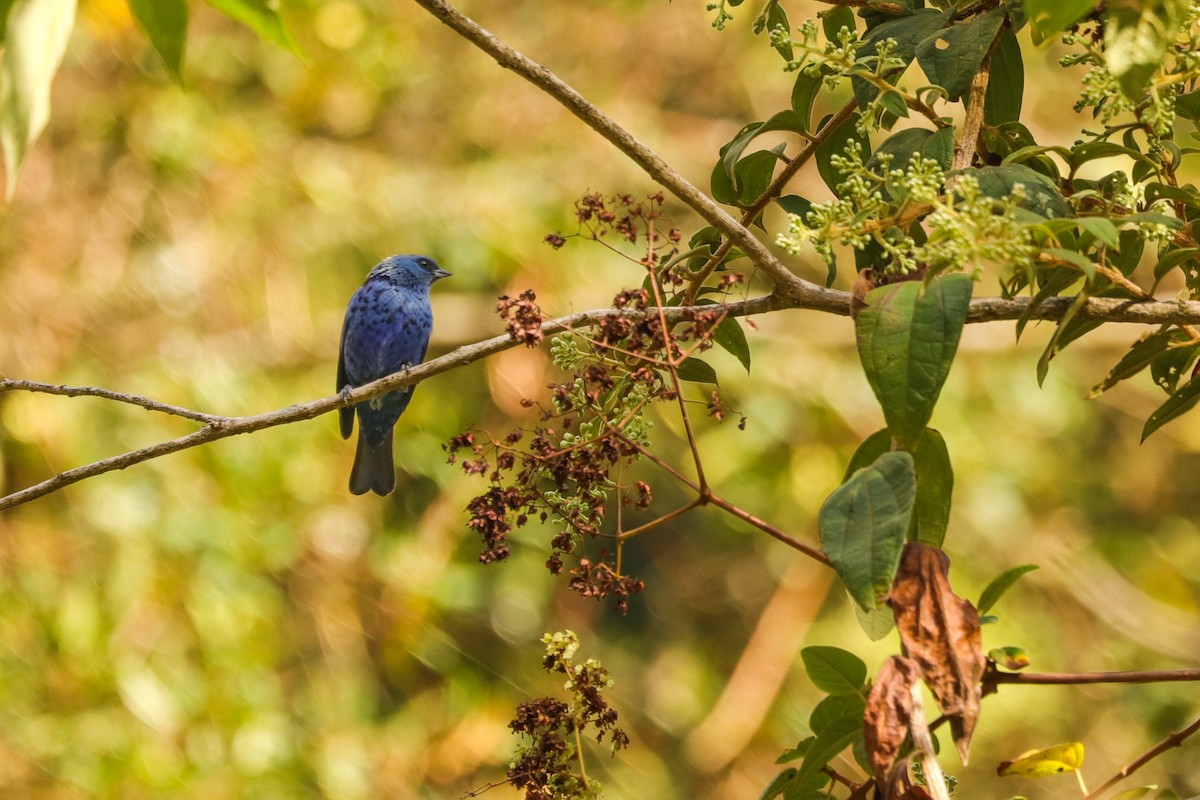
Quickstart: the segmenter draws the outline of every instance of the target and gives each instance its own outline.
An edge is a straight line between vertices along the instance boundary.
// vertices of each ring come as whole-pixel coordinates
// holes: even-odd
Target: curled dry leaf
[[[921,677],[920,666],[913,660],[900,656],[893,656],[884,663],[868,696],[864,720],[864,740],[867,753],[871,761],[877,782],[884,786],[888,774],[895,762],[901,746],[908,733],[912,711],[912,699],[911,688]]]
[[[949,717],[952,733],[963,765],[968,761],[970,739],[978,717],[981,697],[981,680],[986,662],[981,647],[979,614],[971,603],[957,596],[951,589],[948,577],[949,558],[940,550],[918,543],[908,543],[903,551],[899,570],[889,597],[906,654],[917,663],[943,714]]]

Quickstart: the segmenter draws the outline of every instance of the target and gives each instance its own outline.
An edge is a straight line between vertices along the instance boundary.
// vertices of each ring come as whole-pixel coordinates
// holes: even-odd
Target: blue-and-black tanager
[[[419,363],[424,359],[432,327],[430,288],[435,281],[451,275],[430,258],[419,255],[395,255],[385,259],[373,268],[348,305],[342,331],[337,376],[337,388],[339,392],[368,383]],[[396,488],[393,458],[393,427],[409,403],[415,387],[409,387],[339,410],[342,438],[351,436],[356,410],[360,428],[355,459],[349,482],[350,491],[356,495],[372,491],[384,496]]]

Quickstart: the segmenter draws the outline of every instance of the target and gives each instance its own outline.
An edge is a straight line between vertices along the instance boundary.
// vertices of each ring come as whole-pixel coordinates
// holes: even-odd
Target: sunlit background
[[[775,773],[774,758],[807,734],[807,716],[818,697],[797,657],[807,643],[848,647],[876,669],[897,641],[868,642],[828,571],[720,512],[696,511],[631,544],[625,564],[648,585],[625,616],[571,593],[545,571],[548,531],[534,526],[517,535],[510,561],[483,568],[462,508],[481,485],[446,463],[441,444],[471,421],[498,433],[531,420],[519,400],[542,396],[554,374],[544,351],[514,350],[430,380],[419,389],[396,434],[399,489],[386,499],[348,495],[351,451],[331,417],[259,432],[107,474],[0,515],[0,793],[13,797],[231,797],[451,798],[504,777],[514,742],[505,726],[518,702],[561,691],[561,679],[540,673],[541,633],[570,627],[615,676],[613,702],[634,743],[613,760],[605,747],[589,750],[587,766],[614,798],[756,798]],[[173,83],[129,17],[125,0],[87,0],[54,92],[52,122],[25,164],[14,200],[0,216],[0,370],[8,377],[111,388],[222,415],[260,413],[333,393],[338,334],[346,302],[373,263],[391,252],[426,252],[455,274],[435,288],[434,354],[501,332],[495,297],[532,287],[549,315],[602,306],[643,275],[601,247],[574,240],[557,253],[541,241],[547,232],[574,230],[573,202],[585,192],[648,194],[658,188],[595,133],[407,1],[288,0],[285,15],[304,57],[263,42],[200,3],[194,4],[183,87]],[[971,598],[1004,567],[1040,563],[1000,604],[984,646],[1022,645],[1039,672],[1194,667],[1200,654],[1199,416],[1184,417],[1138,446],[1141,423],[1164,397],[1145,377],[1090,402],[1083,397],[1142,330],[1110,326],[1071,346],[1039,389],[1033,366],[1051,328],[1033,325],[1018,345],[1010,323],[971,326],[935,417],[956,466],[955,509],[947,545],[957,591]],[[474,0],[463,8],[500,37],[557,72],[702,187],[720,148],[742,125],[788,106],[792,79],[741,6],[725,32],[714,31],[701,0],[623,0],[572,4]],[[858,443],[884,424],[855,357],[849,320],[793,311],[756,318],[749,376],[727,353],[712,353],[727,404],[748,416],[746,431],[697,416],[709,475],[719,492],[806,541],[816,541],[815,515]],[[1194,686],[1140,687],[1006,687],[985,702],[969,769],[943,759],[968,796],[1078,797],[1074,779],[997,779],[997,760],[1074,738],[1087,743],[1084,777],[1096,784],[1198,713]],[[192,424],[106,401],[10,393],[0,396],[0,488],[6,494],[78,465],[191,431]],[[1071,143],[1084,122],[1067,112],[1075,88],[1055,72],[1056,50],[1032,50],[1026,36],[1026,120],[1041,142]],[[1195,742],[1141,770],[1138,781],[1200,792]],[[677,422],[659,417],[652,438],[667,458],[686,464]],[[661,513],[687,500],[666,476],[646,469]],[[689,235],[700,223],[671,200],[671,220]],[[791,262],[806,277],[823,280],[824,267],[805,257]],[[795,191],[827,197],[810,170]],[[789,2],[794,23],[823,6]]]

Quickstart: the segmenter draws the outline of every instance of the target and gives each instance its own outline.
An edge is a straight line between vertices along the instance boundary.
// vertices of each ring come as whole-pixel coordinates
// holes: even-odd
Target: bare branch
[[[1117,783],[1127,777],[1153,759],[1170,749],[1181,745],[1184,740],[1200,731],[1200,718],[1186,728],[1171,734],[1145,753],[1123,768],[1116,774],[1097,789],[1087,794],[1084,800],[1095,800]]]
[[[1181,670],[1156,670],[1076,673],[1021,673],[991,671],[983,678],[984,686],[1003,684],[1044,685],[1067,685],[1113,683],[1142,683],[1187,682],[1200,681],[1200,669],[1185,669]]]
[[[143,396],[127,394],[97,387],[79,387],[51,384],[25,380],[0,379],[0,392],[16,390],[70,397],[93,396],[138,406],[148,410],[169,414],[204,423],[220,422],[220,417],[160,402]]]
[[[648,174],[736,244],[761,269],[770,275],[777,287],[787,287],[788,293],[798,297],[819,296],[823,291],[820,287],[796,276],[751,232],[717,203],[678,173],[659,156],[548,69],[515,50],[443,0],[416,0],[416,2],[449,27],[496,60],[499,65],[516,73],[556,100],[638,165]]]

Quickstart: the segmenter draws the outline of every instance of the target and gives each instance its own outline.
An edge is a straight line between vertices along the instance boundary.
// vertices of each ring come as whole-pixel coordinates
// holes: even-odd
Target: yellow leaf
[[[1084,757],[1084,747],[1082,743],[1070,742],[1038,750],[1027,751],[1010,761],[1001,762],[997,769],[997,774],[1001,776],[1045,777],[1050,775],[1074,772],[1081,768]]]

